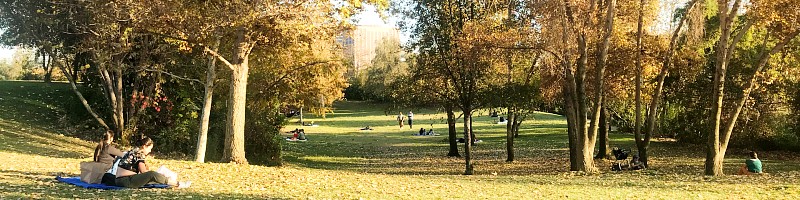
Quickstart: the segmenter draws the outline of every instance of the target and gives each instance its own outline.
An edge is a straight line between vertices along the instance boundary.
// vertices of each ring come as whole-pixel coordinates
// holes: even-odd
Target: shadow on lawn
[[[93,146],[81,145],[82,143],[75,139],[48,133],[44,130],[30,127],[25,127],[29,129],[24,129],[25,125],[19,125],[15,126],[3,120],[0,120],[0,147],[0,151],[14,152],[26,154],[39,155],[60,158],[84,158],[90,155],[79,150],[88,150],[93,148]]]
[[[334,142],[308,142],[299,144],[291,143],[285,146],[288,153],[283,157],[290,163],[311,168],[369,173],[411,175],[457,175],[463,173],[464,163],[463,158],[446,157],[449,147],[445,136],[391,139],[392,141],[372,143],[364,143],[370,140],[384,140],[387,136],[378,135],[374,136],[337,135]],[[567,171],[568,161],[567,150],[564,141],[555,142],[537,146],[517,148],[517,162],[511,163],[505,162],[504,143],[493,144],[494,142],[477,143],[473,154],[477,172],[482,173],[497,172],[508,175],[546,174]],[[543,141],[555,140],[566,136],[550,134],[521,135],[521,139]],[[325,141],[332,138],[320,137],[317,141]],[[463,155],[463,144],[459,144],[459,151]],[[485,140],[496,140],[500,138],[489,137]]]

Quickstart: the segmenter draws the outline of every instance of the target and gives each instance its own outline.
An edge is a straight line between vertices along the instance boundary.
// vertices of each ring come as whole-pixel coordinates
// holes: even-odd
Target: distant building
[[[338,41],[342,44],[344,53],[345,59],[353,61],[353,67],[352,71],[348,71],[348,75],[354,75],[367,68],[371,65],[372,60],[375,56],[375,50],[377,46],[383,38],[387,38],[390,40],[399,41],[399,32],[395,27],[381,26],[374,26],[369,25],[365,26],[358,26],[353,30],[339,37]]]

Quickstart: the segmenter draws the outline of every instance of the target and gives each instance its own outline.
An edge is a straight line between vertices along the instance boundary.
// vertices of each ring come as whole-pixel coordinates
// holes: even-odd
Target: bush
[[[246,156],[249,162],[255,164],[260,164],[270,166],[278,166],[282,165],[281,146],[283,139],[280,135],[280,130],[287,122],[286,117],[275,109],[262,109],[250,107],[247,113],[248,119],[246,122],[245,137],[248,139],[245,146]]]

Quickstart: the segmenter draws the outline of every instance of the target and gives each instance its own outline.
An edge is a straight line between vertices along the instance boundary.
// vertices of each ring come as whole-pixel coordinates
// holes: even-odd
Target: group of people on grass
[[[396,118],[396,119],[399,124],[400,129],[402,129],[404,126],[404,122],[406,119],[402,112],[399,112],[399,113]],[[413,116],[414,116],[413,112],[409,111],[407,117],[408,124],[410,129],[413,129]]]
[[[295,130],[288,132],[292,134],[292,137],[287,137],[287,140],[292,141],[296,141],[298,140],[303,141],[307,140],[306,135],[304,129],[298,129],[296,128]]]
[[[417,135],[416,133],[415,136],[434,136],[435,134],[434,129],[432,128],[427,131],[423,128],[420,128],[420,129]]]
[[[147,184],[165,184],[173,187],[184,188],[189,186],[191,182],[177,182],[177,174],[168,170],[163,166],[157,171],[152,170],[146,163],[147,158],[152,151],[154,145],[153,140],[147,137],[142,137],[134,143],[134,147],[130,150],[124,152],[119,150],[113,145],[114,135],[112,131],[107,131],[94,150],[93,163],[95,167],[87,168],[82,167],[81,179],[86,180],[90,183],[95,183],[99,182],[106,185],[131,188],[139,188]],[[95,177],[83,177],[89,174],[98,174],[97,171],[101,172],[103,176]]]

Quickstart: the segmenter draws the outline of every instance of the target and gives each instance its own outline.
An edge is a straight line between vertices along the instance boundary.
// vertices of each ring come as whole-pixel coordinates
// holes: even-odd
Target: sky
[[[357,25],[368,25],[387,26],[394,27],[399,29],[397,23],[401,19],[397,16],[388,16],[385,22],[376,11],[375,7],[368,5],[366,5],[363,12],[353,16],[354,20],[358,20]],[[401,44],[406,44],[410,37],[409,34],[400,31],[400,39]]]

